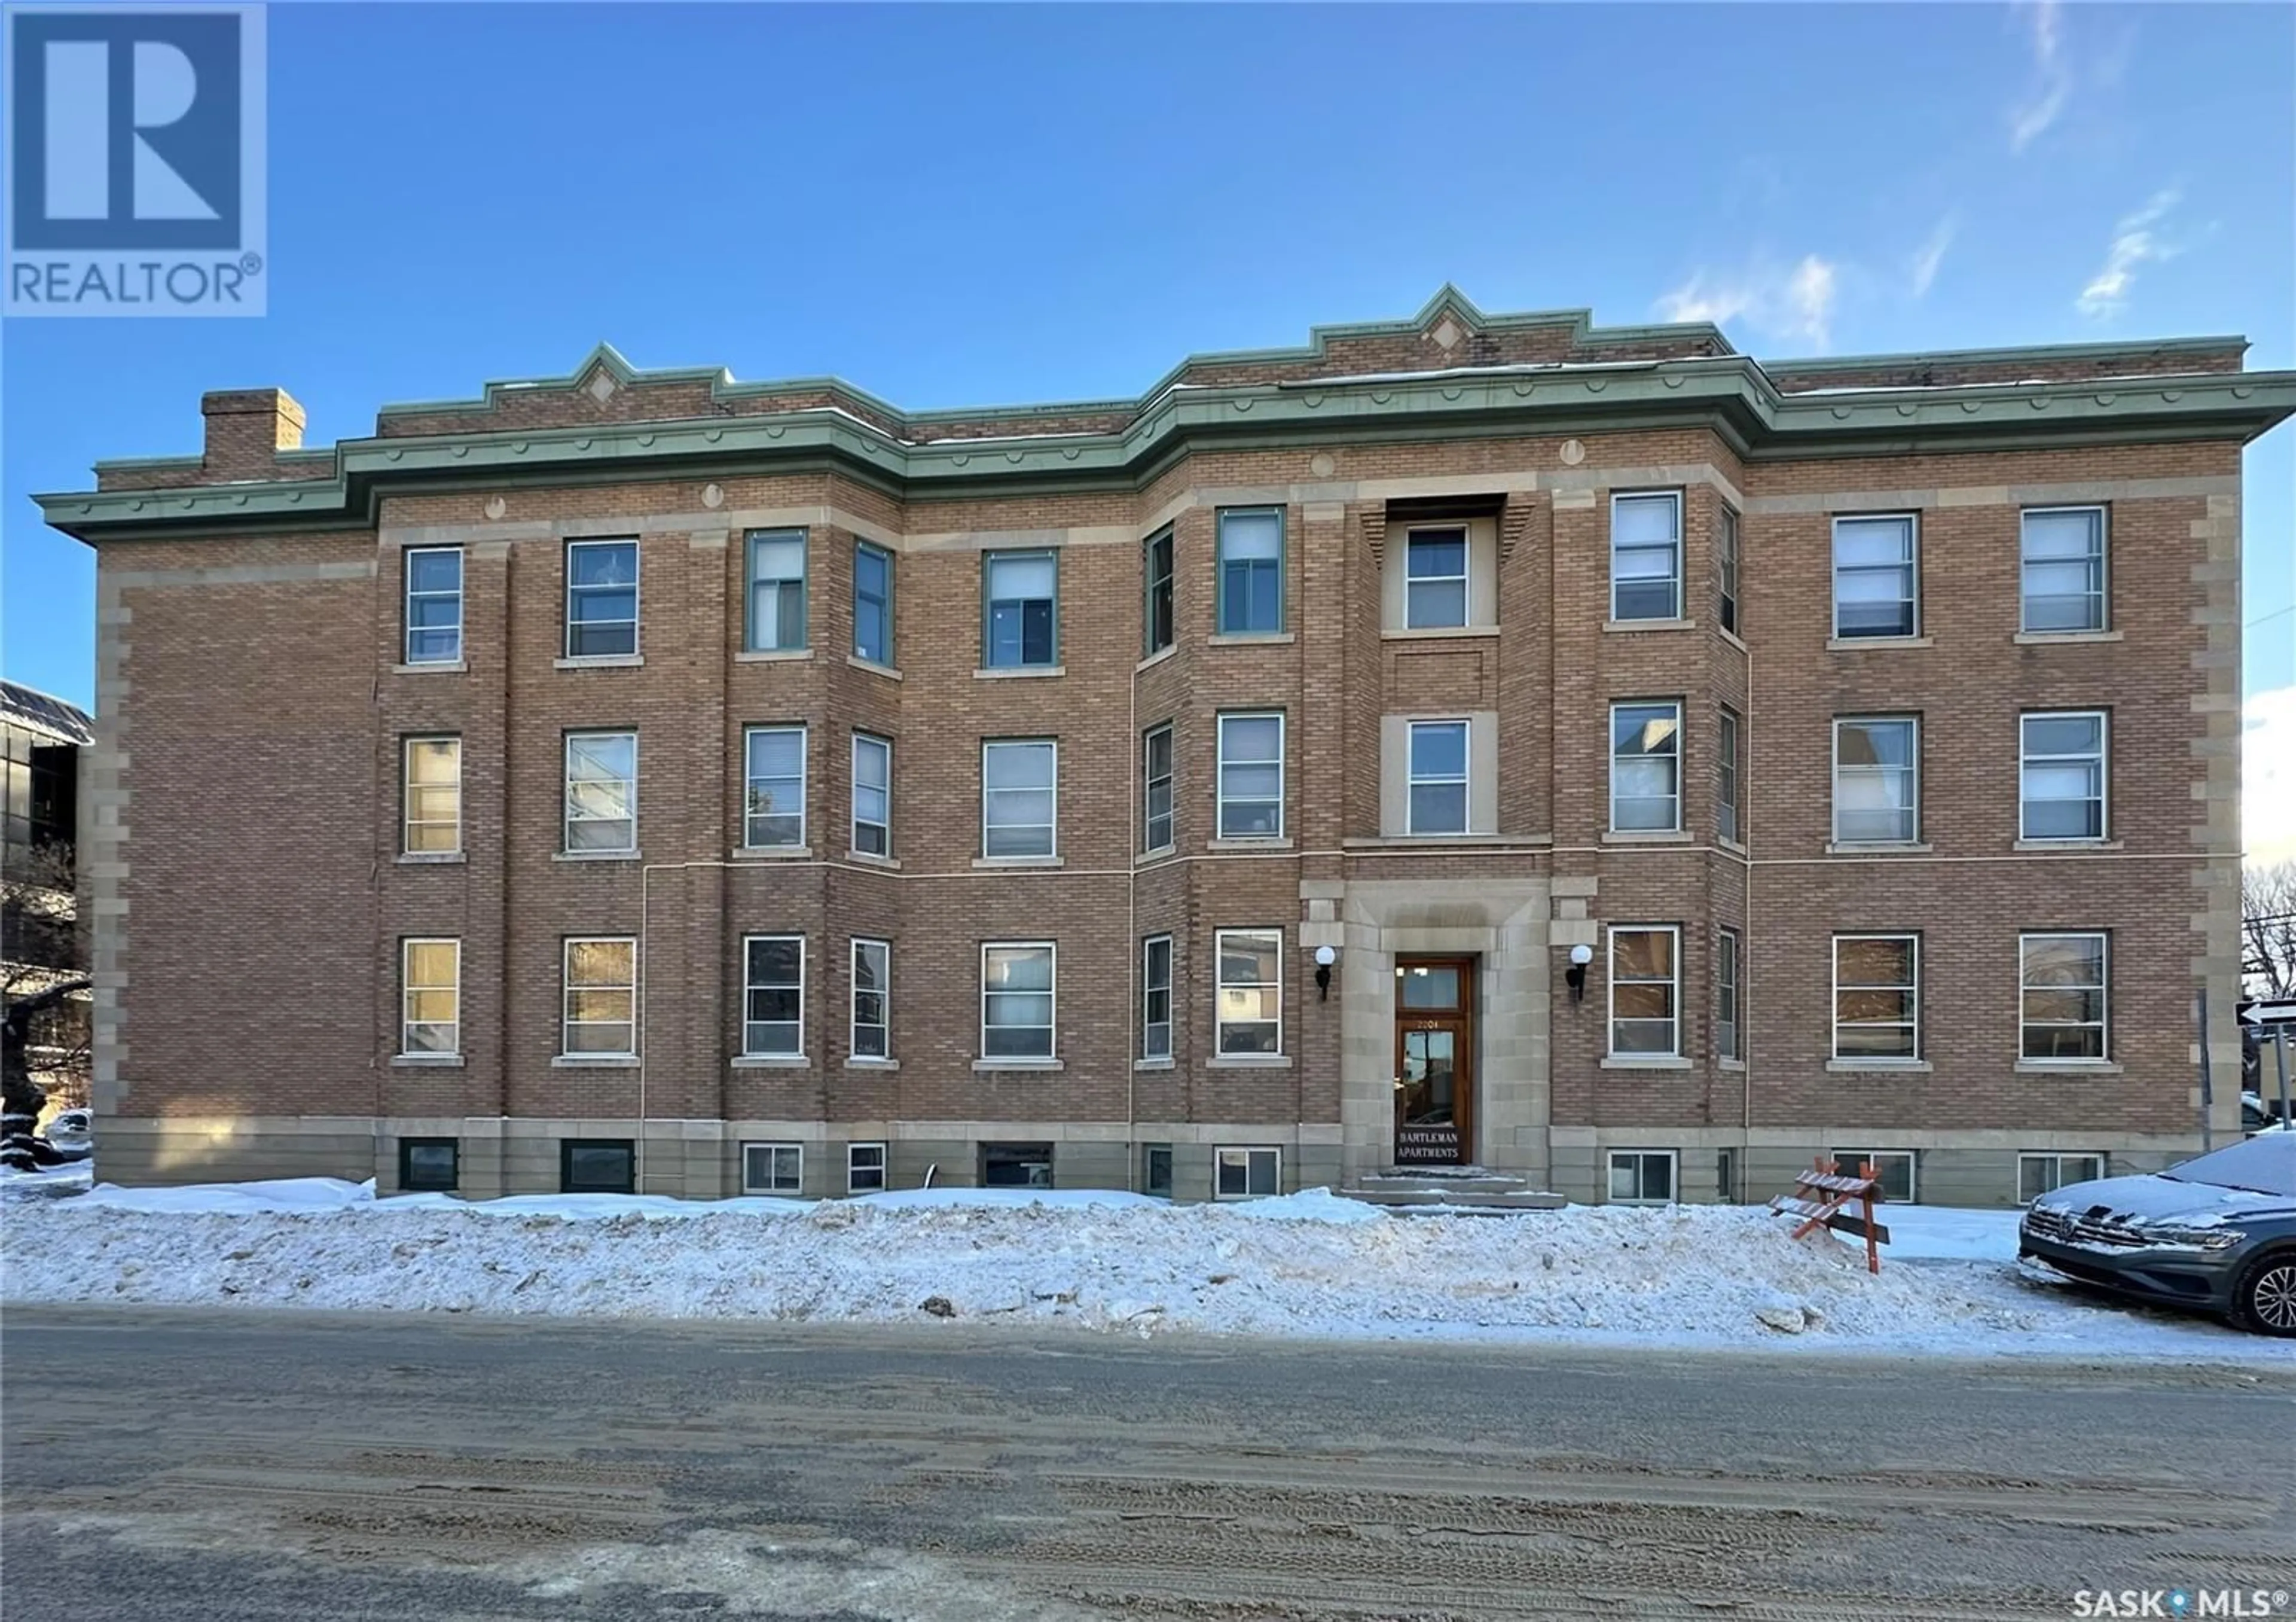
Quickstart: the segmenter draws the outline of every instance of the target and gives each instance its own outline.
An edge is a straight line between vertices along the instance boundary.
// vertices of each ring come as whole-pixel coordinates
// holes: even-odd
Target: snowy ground
[[[67,1193],[48,1177],[0,1182],[0,1300],[879,1322],[948,1320],[1122,1331],[1822,1347],[1846,1350],[2287,1362],[2287,1349],[2202,1320],[2145,1312],[2018,1280],[2013,1271],[2016,1213],[1893,1206],[1882,1273],[1867,1275],[1860,1251],[1824,1235],[1797,1243],[1781,1220],[1746,1207],[1586,1207],[1504,1216],[1397,1216],[1320,1191],[1239,1205],[1176,1206],[1125,1193],[918,1190],[818,1204],[758,1198],[707,1203],[603,1196],[521,1198],[479,1204],[431,1195],[375,1199],[370,1187],[325,1180]]]

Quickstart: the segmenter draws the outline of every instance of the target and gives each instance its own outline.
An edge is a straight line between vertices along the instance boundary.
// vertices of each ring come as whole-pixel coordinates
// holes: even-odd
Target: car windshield
[[[2267,1132],[2195,1158],[2161,1173],[2171,1180],[2275,1195],[2296,1197],[2296,1132]]]

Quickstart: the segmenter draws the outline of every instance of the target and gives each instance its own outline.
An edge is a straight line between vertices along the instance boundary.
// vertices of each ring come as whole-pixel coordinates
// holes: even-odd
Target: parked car
[[[2275,1336],[2296,1338],[2296,1132],[2268,1131],[2159,1173],[2068,1184],[2032,1201],[2020,1225],[2021,1259],[2036,1261],[2066,1278],[2147,1300],[2214,1313],[2243,1328]]]
[[[66,1162],[87,1159],[93,1153],[93,1111],[83,1107],[61,1110],[48,1124],[42,1135]]]

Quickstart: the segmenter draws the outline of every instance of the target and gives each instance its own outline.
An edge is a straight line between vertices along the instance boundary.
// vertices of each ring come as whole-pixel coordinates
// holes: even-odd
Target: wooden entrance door
[[[1396,1165],[1464,1165],[1472,1161],[1474,1149],[1473,1016],[1475,963],[1472,958],[1406,958],[1398,959],[1396,984],[1395,1160]]]

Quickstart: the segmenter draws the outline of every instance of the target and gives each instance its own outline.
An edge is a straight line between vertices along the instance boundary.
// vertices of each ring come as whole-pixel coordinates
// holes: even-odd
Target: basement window
[[[406,1138],[399,1140],[399,1185],[401,1191],[456,1191],[459,1180],[459,1142],[452,1138]]]
[[[562,1193],[635,1194],[635,1150],[632,1140],[570,1140],[562,1141]]]
[[[1216,1152],[1215,1198],[1232,1199],[1275,1196],[1281,1192],[1281,1150],[1275,1147],[1220,1148]]]
[[[1054,1147],[1049,1143],[986,1143],[980,1146],[980,1186],[994,1189],[1050,1189],[1054,1187]]]

